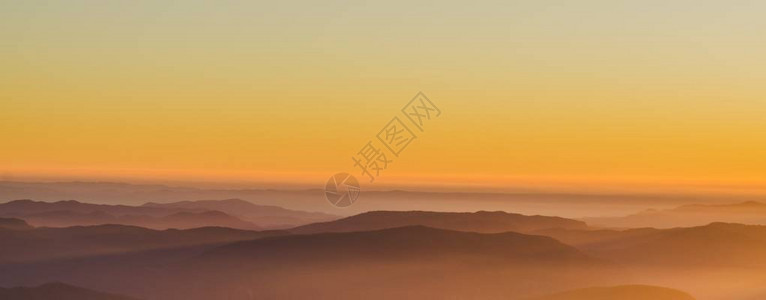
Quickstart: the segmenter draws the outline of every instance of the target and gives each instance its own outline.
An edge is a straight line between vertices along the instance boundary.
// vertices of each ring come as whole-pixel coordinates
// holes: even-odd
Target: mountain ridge
[[[305,225],[290,229],[292,233],[301,233],[340,232],[374,230],[414,225],[420,225],[442,229],[488,233],[494,233],[510,231],[523,232],[552,228],[585,229],[589,227],[585,222],[558,217],[540,216],[530,216],[499,211],[455,212],[404,211],[371,211],[333,221]]]

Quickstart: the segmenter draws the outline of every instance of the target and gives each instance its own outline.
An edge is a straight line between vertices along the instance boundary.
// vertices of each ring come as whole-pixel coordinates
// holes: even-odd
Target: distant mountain
[[[115,216],[102,211],[96,211],[88,213],[83,213],[67,211],[52,211],[48,212],[38,213],[23,216],[24,219],[39,227],[60,227],[83,226],[91,226],[109,224],[113,224],[144,227],[154,229],[186,229],[204,227],[225,227],[248,230],[260,230],[261,228],[256,225],[218,211],[186,212],[179,212],[160,217],[156,217],[141,215],[129,215]]]
[[[568,245],[574,246],[580,249],[587,249],[598,248],[605,245],[618,245],[623,242],[627,242],[634,243],[639,242],[645,239],[652,239],[663,231],[662,229],[649,228],[623,229],[575,230],[556,228],[536,231],[532,232],[535,234],[547,236],[551,237]]]
[[[120,205],[95,204],[79,202],[74,200],[68,200],[51,202],[35,201],[27,199],[16,200],[0,204],[0,215],[25,215],[65,211],[69,212],[84,213],[102,212],[103,213],[116,216],[125,215],[133,215],[162,216],[170,214],[176,211],[166,209],[147,207]]]
[[[229,199],[225,200],[213,200],[185,201],[169,203],[146,203],[141,207],[172,209],[180,209],[194,211],[200,211],[211,210],[220,211],[260,225],[261,226],[271,228],[287,228],[299,225],[318,222],[323,222],[337,219],[337,216],[321,213],[291,210],[276,206],[258,205],[239,199]]]
[[[623,215],[648,207],[665,207],[693,203],[720,203],[724,201],[735,201],[758,200],[758,196],[743,195],[736,196],[713,193],[707,194],[672,194],[567,192],[546,190],[530,186],[507,187],[509,192],[498,193],[476,192],[454,192],[449,189],[436,191],[378,191],[364,190],[364,199],[341,211],[324,200],[324,191],[320,188],[303,190],[285,189],[223,188],[188,183],[187,187],[150,184],[135,184],[108,182],[24,182],[0,181],[0,202],[22,199],[32,199],[46,201],[56,201],[64,199],[75,199],[79,201],[93,203],[140,205],[147,202],[156,202],[160,203],[206,199],[241,199],[262,205],[273,205],[295,210],[324,212],[334,215],[348,216],[368,211],[385,210],[426,210],[461,211],[468,207],[478,210],[498,210],[529,214],[558,215],[563,211],[583,215],[595,211],[601,214]]]
[[[766,267],[766,226],[719,223],[712,223],[708,225],[685,228],[659,229],[604,230],[587,231],[569,230],[549,230],[536,232],[575,246],[591,255],[625,264],[647,266],[711,268],[718,267],[742,267],[757,268]]]
[[[26,287],[0,288],[0,299],[7,300],[43,300],[47,299],[66,300],[130,300],[134,298],[94,291],[61,283],[50,283],[34,287]]]
[[[280,231],[258,232],[216,227],[210,227],[182,230],[175,229],[160,231],[138,227],[119,225],[101,225],[97,226],[58,228],[38,228],[20,231],[16,230],[0,230],[0,263],[15,263],[116,253],[120,253],[196,245],[220,243],[254,239],[281,234],[285,233]]]
[[[725,213],[758,214],[766,214],[766,203],[755,201],[747,201],[745,202],[726,204],[722,204],[708,205],[698,204],[684,205],[674,209],[668,210],[674,212],[699,213]]]
[[[133,225],[140,222],[145,227],[151,228],[149,222],[153,217],[146,216],[132,215],[128,217],[122,218],[112,215],[103,211],[81,212],[75,211],[60,210],[56,211],[49,211],[37,213],[25,214],[12,214],[21,217],[38,227],[57,227],[88,226],[110,224]],[[129,221],[125,219],[133,219]]]
[[[322,189],[304,190],[240,189],[232,189],[189,187],[182,187],[152,184],[135,184],[111,182],[24,182],[0,181],[0,202],[22,199],[33,199],[51,202],[63,199],[76,199],[80,201],[93,203],[141,205],[147,202],[156,202],[161,203],[183,201],[193,201],[201,199],[227,199],[236,198],[263,204],[274,205],[290,209],[320,211],[331,213],[337,212],[337,208],[324,201],[324,193]]]
[[[585,218],[582,220],[594,226],[617,227],[624,228],[647,227],[664,228],[698,226],[704,225],[713,222],[725,222],[755,225],[766,225],[766,203],[754,201],[747,201],[742,203],[707,205],[700,204],[684,205],[676,208],[664,210],[657,210],[653,209],[647,210],[634,214],[621,217],[599,217]]]
[[[229,200],[217,200],[195,201],[165,204],[149,203],[141,206],[109,205],[84,203],[72,200],[52,202],[44,202],[28,200],[17,200],[0,204],[0,217],[11,217],[22,218],[35,226],[58,227],[116,224],[138,226],[157,229],[175,228],[182,229],[210,226],[217,226],[251,230],[258,230],[264,227],[271,228],[290,227],[320,221],[332,220],[336,218],[329,215],[289,210],[273,206],[260,206],[241,200],[231,199]]]
[[[21,230],[32,229],[33,227],[29,225],[26,221],[20,219],[12,218],[0,218],[0,229]]]
[[[624,300],[695,300],[692,296],[683,292],[671,289],[659,287],[640,285],[624,285],[626,286],[604,287],[597,287],[580,289],[537,298],[532,298],[531,300]]]
[[[289,230],[295,233],[342,232],[363,231],[417,225],[453,230],[486,233],[495,233],[512,231],[519,232],[528,232],[545,229],[555,228],[578,229],[587,229],[586,223],[579,221],[557,217],[539,216],[530,216],[501,212],[489,212],[483,211],[470,213],[411,211],[373,211],[333,221],[306,225]]]

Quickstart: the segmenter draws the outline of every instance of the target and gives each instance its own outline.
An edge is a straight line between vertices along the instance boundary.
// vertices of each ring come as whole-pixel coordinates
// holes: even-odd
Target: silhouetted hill
[[[494,233],[511,231],[524,232],[553,228],[582,229],[588,228],[584,222],[557,217],[539,216],[530,216],[501,212],[488,212],[484,211],[469,213],[411,211],[373,211],[329,222],[310,224],[292,229],[289,231],[297,233],[340,232],[362,231],[418,225],[444,229],[485,233]]]
[[[271,228],[286,228],[304,224],[334,220],[339,217],[322,213],[291,210],[276,206],[258,205],[239,199],[228,199],[226,200],[213,200],[185,201],[170,203],[146,203],[141,207],[163,208],[182,209],[192,211],[199,211],[210,210],[219,211]]]
[[[113,294],[104,293],[60,283],[50,283],[34,287],[26,287],[0,288],[0,299],[7,300],[95,300],[128,300],[135,299],[127,297]]]
[[[766,266],[766,226],[719,223],[713,223],[709,225],[687,228],[677,228],[660,231],[648,238],[644,237],[639,240],[618,240],[611,243],[612,247],[603,251],[605,255],[621,261],[640,262],[651,264],[702,266]],[[618,247],[617,243],[624,244]]]
[[[0,229],[21,230],[32,229],[33,227],[29,225],[26,221],[20,219],[12,218],[0,218]]]
[[[0,230],[0,263],[23,262],[55,259],[62,258],[146,250],[205,244],[228,242],[253,239],[281,234],[277,231],[267,232],[258,232],[216,227],[210,227],[182,230],[169,229],[161,231],[132,226],[116,225],[101,225],[97,226],[82,226],[63,228],[38,228],[20,231],[10,230]]]
[[[766,226],[723,223],[712,223],[708,225],[684,228],[660,229],[604,230],[587,231],[567,230],[550,230],[537,232],[577,247],[592,255],[622,263],[636,265],[706,267],[766,267]]]
[[[590,261],[588,257],[575,248],[568,246],[548,237],[509,232],[487,234],[439,229],[422,226],[408,226],[378,230],[342,233],[325,233],[306,235],[281,236],[235,243],[212,250],[204,255],[204,259],[219,258],[228,259],[250,258],[254,259],[287,258],[291,260],[314,259],[337,259],[346,260],[358,258],[371,258],[376,259],[417,257],[421,259],[434,258],[440,255],[468,255],[475,254],[484,257],[491,257],[524,260],[528,259],[558,261]]]
[[[529,299],[532,300],[695,300],[692,296],[683,292],[671,289],[659,287],[640,285],[624,285],[626,286],[604,287],[596,287],[580,289],[537,298]]]
[[[161,228],[179,228],[179,229],[200,227],[200,225],[208,226],[225,227],[240,229],[244,229],[257,230],[261,228],[252,223],[241,220],[240,219],[219,211],[202,211],[200,212],[180,212],[157,219],[154,227]]]
[[[601,245],[608,245],[611,243],[618,244],[624,242],[629,242],[634,243],[640,241],[645,238],[650,239],[663,230],[662,229],[648,228],[624,229],[575,230],[557,228],[536,231],[533,233],[551,237],[564,243],[582,249],[598,248]]]

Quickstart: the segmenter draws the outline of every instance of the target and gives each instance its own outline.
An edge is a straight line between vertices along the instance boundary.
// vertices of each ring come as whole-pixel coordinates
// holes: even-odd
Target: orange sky
[[[766,91],[762,88],[766,78],[764,3],[682,2],[653,1],[628,4],[611,1],[487,2],[394,2],[371,4],[332,2],[300,5],[230,2],[219,4],[159,4],[152,2],[123,2],[77,1],[45,4],[20,1],[0,4],[0,176],[13,179],[54,178],[186,180],[211,181],[320,183],[336,171],[354,172],[351,158],[419,91],[425,92],[444,113],[383,173],[373,187],[396,186],[416,182],[503,186],[508,184],[598,186],[611,185],[766,187]]]

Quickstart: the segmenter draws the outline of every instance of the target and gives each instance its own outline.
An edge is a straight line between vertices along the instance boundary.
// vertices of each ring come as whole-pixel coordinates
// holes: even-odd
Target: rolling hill
[[[0,229],[19,230],[32,229],[33,227],[29,225],[26,221],[20,219],[12,218],[0,218]]]
[[[649,266],[682,266],[699,268],[708,267],[766,267],[766,226],[737,224],[716,222],[703,226],[662,229],[649,228],[624,230],[564,230],[560,229],[539,231],[536,233],[548,236],[577,247],[594,256],[626,264]]]
[[[336,259],[347,261],[351,259],[362,258],[381,259],[394,258],[398,259],[415,258],[421,259],[436,258],[440,255],[450,255],[459,254],[463,255],[480,254],[484,257],[525,260],[589,261],[588,257],[575,248],[568,246],[548,237],[509,232],[487,234],[439,229],[422,226],[407,226],[370,231],[281,236],[240,242],[214,249],[205,254],[202,258],[207,259],[224,258],[222,259],[241,258],[263,260],[274,258],[288,257],[292,260],[307,260],[320,259],[325,261]]]
[[[195,288],[183,290],[169,288],[155,293],[158,298],[211,299],[217,298],[246,299],[252,296],[266,298],[358,299],[422,299],[451,297],[458,298],[509,299],[510,295],[520,296],[553,288],[575,287],[596,282],[603,283],[611,278],[612,266],[550,238],[510,232],[489,234],[438,229],[421,226],[408,226],[371,231],[282,236],[239,242],[212,249],[169,270],[173,281],[163,285],[170,287],[191,286]],[[291,283],[301,282],[301,288],[296,290]]]
[[[97,226],[82,226],[62,228],[38,228],[27,230],[0,230],[0,264],[7,263],[16,263],[109,254],[207,244],[221,243],[253,239],[285,233],[280,231],[261,232],[240,230],[216,227],[209,227],[181,230],[170,229],[161,231],[132,226],[116,225],[99,225]]]
[[[295,233],[344,232],[376,230],[397,227],[419,225],[443,229],[484,233],[495,233],[513,231],[521,233],[553,228],[580,229],[586,229],[587,225],[583,222],[559,217],[537,216],[530,216],[501,212],[490,212],[482,211],[470,213],[413,211],[373,211],[333,221],[306,225],[289,230]]]

